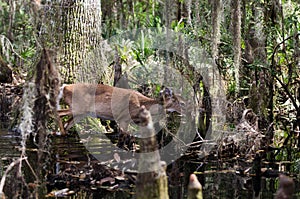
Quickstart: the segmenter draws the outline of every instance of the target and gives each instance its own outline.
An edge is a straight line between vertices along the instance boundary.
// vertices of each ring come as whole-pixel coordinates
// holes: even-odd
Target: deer
[[[58,105],[61,99],[63,99],[64,103],[69,107],[65,109],[59,109],[57,110],[59,118],[58,117],[61,134],[65,134],[75,123],[76,120],[90,116],[107,120],[115,120],[122,131],[127,131],[129,124],[133,123],[138,124],[140,123],[139,118],[139,113],[142,107],[150,111],[151,115],[158,115],[163,114],[166,112],[176,112],[181,114],[184,108],[185,104],[181,97],[174,95],[171,89],[166,88],[161,91],[159,99],[152,99],[134,90],[115,87],[103,84],[76,83],[76,84],[63,85],[60,90],[57,101]],[[63,124],[61,118],[68,115],[70,117],[65,124]]]

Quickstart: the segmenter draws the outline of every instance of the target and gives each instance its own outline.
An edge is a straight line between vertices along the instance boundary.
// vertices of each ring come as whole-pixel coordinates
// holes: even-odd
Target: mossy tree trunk
[[[232,28],[233,42],[234,62],[234,71],[235,91],[235,95],[238,96],[240,92],[240,73],[241,55],[241,4],[240,0],[233,0],[232,3]]]
[[[34,122],[36,126],[36,130],[34,134],[34,140],[36,143],[38,148],[37,153],[37,165],[35,173],[36,173],[39,181],[36,192],[39,197],[44,197],[46,193],[46,185],[44,181],[46,173],[45,172],[46,163],[49,158],[48,154],[49,150],[48,139],[47,124],[51,113],[56,113],[56,99],[58,95],[60,83],[59,78],[59,74],[55,67],[50,60],[50,56],[48,51],[44,49],[40,60],[36,67],[36,75],[35,79],[36,93],[36,98],[33,111],[34,113]]]

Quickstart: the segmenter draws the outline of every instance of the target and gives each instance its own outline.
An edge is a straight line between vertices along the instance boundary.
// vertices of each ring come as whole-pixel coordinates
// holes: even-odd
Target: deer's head
[[[160,98],[167,112],[176,112],[180,114],[181,114],[184,112],[186,105],[183,99],[179,96],[174,94],[172,90],[168,88],[164,88],[160,93]]]

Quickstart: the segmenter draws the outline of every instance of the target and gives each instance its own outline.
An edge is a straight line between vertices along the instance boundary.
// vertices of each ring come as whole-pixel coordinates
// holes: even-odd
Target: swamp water
[[[61,136],[50,136],[51,144],[51,162],[47,177],[47,185],[49,192],[55,190],[61,190],[67,188],[73,192],[67,198],[120,198],[134,198],[134,181],[136,176],[134,168],[136,168],[135,158],[138,154],[130,154],[131,157],[111,145],[111,141],[104,135],[98,135],[100,142],[93,142],[90,135],[81,135],[80,139],[75,136],[59,137]],[[169,186],[170,199],[175,199],[186,198],[186,185],[189,173],[195,172],[203,187],[203,197],[213,199],[254,198],[255,192],[259,193],[257,198],[269,199],[273,199],[278,185],[278,177],[262,178],[258,181],[250,175],[241,175],[230,161],[223,161],[205,159],[205,161],[194,159],[193,160],[182,158],[182,160],[168,166]],[[20,142],[20,137],[14,133],[5,131],[0,131],[0,173],[2,177],[8,165],[20,156],[18,149]],[[12,170],[7,177],[6,183],[7,187],[13,183],[12,179],[19,179],[12,176],[16,173]],[[296,190],[293,198],[300,198],[298,180],[294,178]],[[14,191],[5,186],[4,191]],[[107,176],[111,175],[118,176],[114,179]],[[89,154],[92,149],[94,156]],[[88,152],[86,142],[89,142]],[[30,165],[35,168],[38,165]],[[6,194],[9,199],[10,194]],[[98,158],[100,153],[101,159]]]

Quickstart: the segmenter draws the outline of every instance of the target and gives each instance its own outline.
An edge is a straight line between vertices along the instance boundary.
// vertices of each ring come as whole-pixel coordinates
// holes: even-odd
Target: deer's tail
[[[60,101],[63,97],[63,92],[64,88],[66,85],[67,84],[63,84],[60,88],[60,89],[59,93],[57,97],[57,102],[56,100],[57,104],[56,106],[58,107],[56,107],[58,111],[60,108]]]

